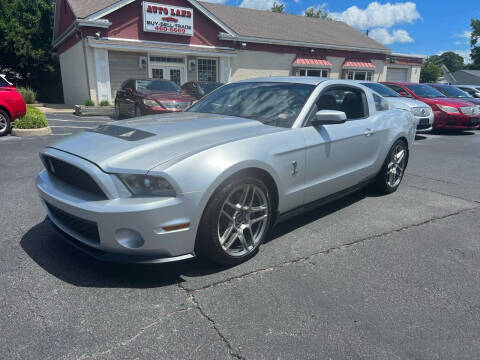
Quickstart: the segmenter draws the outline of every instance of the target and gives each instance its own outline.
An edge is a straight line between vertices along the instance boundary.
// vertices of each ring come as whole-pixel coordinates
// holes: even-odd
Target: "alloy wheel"
[[[402,179],[404,174],[407,157],[407,151],[403,143],[399,142],[395,146],[392,152],[392,155],[389,163],[387,167],[387,185],[393,188],[397,187],[400,183]]]
[[[267,196],[261,188],[253,184],[242,184],[231,191],[224,202],[221,208],[218,221],[218,237],[220,245],[224,252],[233,257],[242,257],[252,252],[259,246],[266,231],[270,214],[270,210],[268,204]]]
[[[8,123],[7,119],[6,118],[3,114],[0,113],[0,133],[2,133],[7,129]]]

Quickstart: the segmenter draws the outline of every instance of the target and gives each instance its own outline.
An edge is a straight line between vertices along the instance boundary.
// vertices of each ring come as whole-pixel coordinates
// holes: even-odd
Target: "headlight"
[[[413,114],[417,117],[426,117],[430,115],[430,108],[424,107],[416,107],[412,109]]]
[[[145,105],[149,107],[158,107],[159,105],[155,100],[147,99],[143,99],[144,106]]]
[[[143,197],[175,197],[176,193],[172,186],[162,177],[146,175],[130,174],[116,174],[134,196]]]
[[[458,114],[460,113],[459,109],[451,106],[442,105],[438,104],[438,106],[440,109],[441,110],[448,113],[454,113]]]

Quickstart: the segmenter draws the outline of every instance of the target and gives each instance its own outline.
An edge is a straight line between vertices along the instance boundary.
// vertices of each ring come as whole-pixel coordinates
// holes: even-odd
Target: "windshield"
[[[412,91],[419,97],[425,98],[446,97],[442,93],[435,89],[430,86],[421,84],[410,84],[405,86]]]
[[[136,90],[140,92],[148,92],[152,91],[169,92],[177,93],[181,91],[181,88],[175,83],[170,81],[154,80],[136,80]]]
[[[453,98],[468,98],[472,97],[465,92],[459,89],[454,86],[440,86],[435,88],[438,90],[448,97]]]
[[[200,86],[206,94],[207,94],[211,92],[222,85],[222,83],[208,82],[203,82],[198,84],[200,85]]]
[[[376,83],[360,83],[363,85],[375,91],[384,97],[401,97],[399,94],[390,88],[384,85]]]
[[[10,85],[4,78],[0,76],[0,87],[6,87]]]
[[[293,124],[315,87],[314,85],[304,84],[273,82],[244,82],[225,85],[221,88],[192,106],[187,111],[192,112],[207,113],[241,117],[259,121],[265,124],[274,126],[290,128]]]

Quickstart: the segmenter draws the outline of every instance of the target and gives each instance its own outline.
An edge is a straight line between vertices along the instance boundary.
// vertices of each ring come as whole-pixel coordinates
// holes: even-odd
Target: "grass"
[[[36,101],[37,94],[36,91],[30,88],[26,87],[21,87],[17,89],[18,91],[21,95],[23,99],[26,104],[34,104]]]
[[[19,129],[32,129],[43,128],[48,126],[48,122],[44,113],[39,110],[33,106],[27,104],[27,111],[26,115],[21,118],[17,120],[13,123],[13,127]]]
[[[99,105],[103,107],[107,106],[111,106],[111,105],[108,100],[105,100],[101,101]]]
[[[95,106],[95,103],[90,99],[86,99],[83,103],[84,107],[85,106],[91,107],[89,106]]]

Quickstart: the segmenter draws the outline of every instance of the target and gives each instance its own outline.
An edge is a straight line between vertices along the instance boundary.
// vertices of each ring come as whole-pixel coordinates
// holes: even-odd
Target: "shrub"
[[[26,104],[33,104],[36,102],[36,98],[37,94],[36,91],[30,88],[26,87],[21,87],[17,89],[21,95],[23,99]]]
[[[102,106],[111,106],[111,105],[108,100],[104,100],[102,101],[101,101],[99,105]]]
[[[90,99],[86,99],[83,103],[84,106],[95,106],[94,102]]]
[[[17,120],[13,123],[13,127],[19,129],[30,129],[43,128],[48,126],[48,122],[44,113],[39,110],[33,106],[27,105],[27,111],[26,115],[21,118]]]

